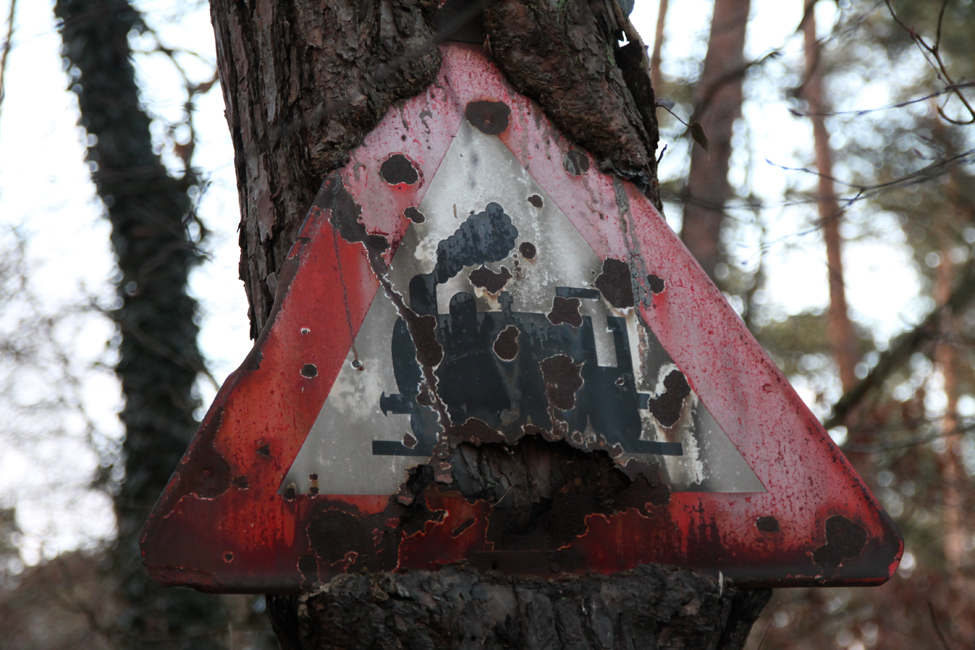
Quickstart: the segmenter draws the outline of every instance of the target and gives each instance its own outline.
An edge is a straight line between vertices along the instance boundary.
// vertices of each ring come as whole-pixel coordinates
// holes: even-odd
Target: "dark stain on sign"
[[[583,320],[580,311],[581,301],[577,298],[565,298],[560,296],[556,296],[553,301],[553,305],[552,309],[547,316],[548,320],[554,325],[559,325],[564,323],[577,328],[583,324]]]
[[[625,262],[608,257],[603,263],[601,272],[594,283],[596,287],[607,301],[616,309],[622,309],[634,307],[634,298],[629,267]]]
[[[404,215],[414,223],[418,224],[425,222],[425,216],[416,207],[410,206],[404,211]]]
[[[572,149],[563,155],[562,162],[564,169],[570,174],[578,176],[583,175],[589,170],[590,164],[588,156],[580,150],[576,149]]]
[[[867,535],[865,530],[845,517],[837,515],[828,518],[825,525],[826,543],[813,553],[813,561],[818,565],[828,569],[835,569],[840,566],[845,559],[857,557],[866,545]]]
[[[437,322],[435,317],[430,315],[412,317],[411,328],[412,337],[417,353],[417,359],[422,365],[434,367],[438,365],[443,358],[443,349],[436,337],[436,328]]]
[[[403,184],[412,185],[416,183],[419,179],[419,174],[413,163],[404,154],[393,154],[386,159],[382,164],[380,168],[380,173],[384,181],[391,185]]]
[[[230,466],[221,454],[217,452],[213,445],[214,438],[223,418],[223,408],[222,406],[205,419],[197,435],[197,443],[188,451],[188,459],[180,465],[178,471],[180,484],[186,486],[186,491],[202,498],[215,498],[223,494],[230,488],[233,478]]]
[[[501,443],[505,441],[504,436],[481,420],[476,418],[469,418],[463,424],[456,426],[450,428],[450,434],[460,440],[477,445],[488,443]]]
[[[519,335],[519,331],[517,327],[509,324],[498,336],[493,347],[495,354],[504,361],[512,361],[517,355],[519,351],[518,341]]]
[[[647,277],[647,285],[650,290],[655,294],[662,293],[665,289],[665,283],[663,279],[653,274],[649,274]]]
[[[465,115],[468,121],[477,129],[488,135],[497,136],[502,134],[508,127],[511,109],[504,103],[496,101],[474,101],[467,104]]]
[[[463,522],[452,530],[451,535],[452,538],[457,538],[464,532],[470,528],[475,522],[476,524],[476,519],[470,518]]]
[[[535,245],[530,242],[523,242],[519,247],[519,251],[522,256],[527,260],[534,260],[537,254],[537,250]]]
[[[536,194],[532,194],[534,195],[529,196],[527,200],[533,206],[538,209],[542,208],[544,204],[542,197]]]
[[[576,402],[575,394],[583,385],[581,366],[576,364],[568,355],[560,354],[543,360],[540,365],[549,401],[554,407],[564,411],[574,408]]]
[[[388,240],[380,235],[370,235],[361,221],[362,209],[345,187],[339,172],[333,172],[324,182],[322,188],[316,197],[315,206],[330,212],[329,223],[345,241],[352,243],[357,242],[363,242],[373,258],[385,251],[389,246]]]
[[[492,294],[496,294],[502,290],[507,283],[513,276],[506,267],[502,266],[500,272],[495,272],[483,265],[470,273],[469,278],[472,285],[483,289]]]
[[[370,548],[371,535],[358,517],[353,514],[336,509],[323,509],[308,524],[306,530],[310,545],[320,563],[331,565],[343,560],[352,553],[362,554]]]
[[[767,533],[778,533],[780,530],[780,526],[778,521],[775,517],[769,516],[765,516],[757,519],[756,522],[756,527],[760,532]]]
[[[670,372],[664,380],[664,392],[658,397],[649,399],[648,408],[660,424],[665,427],[672,427],[679,420],[685,400],[692,392],[684,374],[675,369]]]
[[[639,474],[633,482],[621,493],[617,497],[614,503],[614,510],[619,511],[635,508],[644,516],[651,516],[652,507],[661,506],[665,507],[670,503],[671,493],[669,485],[657,473],[650,476]]]

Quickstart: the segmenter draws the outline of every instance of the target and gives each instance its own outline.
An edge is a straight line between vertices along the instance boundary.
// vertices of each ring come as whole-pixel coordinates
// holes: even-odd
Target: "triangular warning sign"
[[[529,101],[510,90],[485,55],[468,46],[447,45],[439,82],[388,115],[343,168],[326,179],[281,275],[274,313],[251,355],[223,387],[144,530],[145,563],[160,581],[214,591],[269,591],[310,585],[345,571],[427,569],[463,559],[483,568],[550,575],[552,571],[616,571],[655,561],[718,573],[745,585],[874,584],[890,578],[903,548],[898,532],[812,415],[647,199],[631,185],[597,171],[586,153],[572,147]]]

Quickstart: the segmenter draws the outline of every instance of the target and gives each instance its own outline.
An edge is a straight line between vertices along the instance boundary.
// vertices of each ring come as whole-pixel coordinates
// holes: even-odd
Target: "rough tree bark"
[[[120,415],[126,434],[123,446],[125,477],[114,499],[118,530],[112,565],[119,578],[125,610],[117,623],[119,647],[141,648],[151,642],[157,648],[219,648],[208,635],[225,628],[223,610],[212,596],[163,588],[153,581],[142,565],[138,537],[143,524],[195,430],[193,386],[203,363],[197,347],[196,302],[185,293],[189,270],[199,260],[184,223],[192,206],[187,192],[194,179],[171,177],[153,150],[149,118],[141,108],[127,35],[141,26],[141,18],[126,0],[57,0],[54,10],[61,23],[64,56],[76,79],[72,87],[78,97],[82,125],[90,135],[87,158],[93,166],[92,178],[112,226],[111,239],[121,277],[117,291],[122,305],[111,314],[122,333],[116,370],[126,402]]]
[[[265,326],[277,286],[277,273],[314,196],[327,174],[345,162],[349,152],[395,103],[418,93],[434,80],[440,63],[438,42],[453,35],[456,17],[484,11],[465,24],[464,37],[482,42],[516,90],[536,100],[560,130],[595,156],[602,169],[637,183],[659,207],[655,160],[657,130],[645,48],[615,0],[567,0],[558,3],[518,0],[450,3],[439,13],[436,0],[335,0],[324,4],[307,0],[211,0],[220,71],[235,150],[241,207],[241,271],[250,303],[253,334]],[[740,648],[770,592],[742,590],[693,573],[652,567],[613,577],[569,576],[546,582],[457,567],[434,573],[348,575],[307,593],[268,597],[273,623],[284,648],[431,647],[643,647]],[[618,45],[624,33],[630,45]]]
[[[741,111],[742,97],[742,81],[745,70],[743,50],[751,0],[715,0],[708,47],[701,76],[694,92],[695,109],[693,119],[702,125],[709,142],[709,152],[696,145],[692,147],[691,164],[687,186],[684,193],[684,206],[681,236],[688,248],[711,278],[715,280],[715,270],[722,258],[720,234],[724,218],[725,204],[732,195],[728,176],[733,126]]]

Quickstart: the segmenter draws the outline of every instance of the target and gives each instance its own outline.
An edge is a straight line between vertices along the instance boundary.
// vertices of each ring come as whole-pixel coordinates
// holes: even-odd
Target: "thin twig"
[[[920,97],[884,106],[873,108],[842,111],[818,112],[811,112],[803,111],[793,108],[788,109],[789,113],[796,117],[803,117],[818,116],[831,117],[847,115],[863,116],[870,113],[902,108],[918,103],[925,102],[931,99],[939,97],[943,95],[953,93],[955,90],[964,88],[975,87],[975,81],[971,81],[947,86],[942,90]]]
[[[12,48],[17,0],[11,0],[9,12],[7,33],[3,46],[2,54],[0,54],[0,107],[2,107],[2,103],[5,96],[4,81],[5,73],[9,54]]]
[[[760,638],[758,646],[757,645],[756,650],[761,650],[763,643],[768,631],[770,628],[774,620],[774,614],[770,617],[768,622]]]
[[[928,64],[932,66],[941,80],[947,82],[947,86],[958,86],[948,71],[940,52],[940,42],[943,19],[948,0],[944,0],[939,15],[936,41],[934,46],[928,44],[926,40],[912,28],[907,26],[897,15],[892,6],[890,0],[884,0],[890,14],[894,21],[909,34],[911,38],[917,45]],[[956,88],[953,93],[962,103],[972,117],[971,120],[961,121],[949,117],[944,113],[943,108],[939,107],[938,112],[941,117],[952,124],[959,125],[975,124],[975,110],[960,90]],[[928,53],[933,59],[929,58]]]
[[[951,649],[941,629],[936,617],[934,608],[932,603],[928,600],[928,606],[931,619],[934,628],[945,650],[951,650]]]
[[[975,299],[975,263],[969,263],[965,272],[958,281],[952,294],[946,302],[932,310],[924,320],[912,330],[900,336],[894,344],[882,354],[877,364],[864,379],[833,405],[833,414],[824,424],[825,429],[831,429],[842,424],[851,411],[875,388],[881,385],[886,378],[903,363],[907,361],[919,346],[938,335],[937,323],[944,311],[958,313]]]

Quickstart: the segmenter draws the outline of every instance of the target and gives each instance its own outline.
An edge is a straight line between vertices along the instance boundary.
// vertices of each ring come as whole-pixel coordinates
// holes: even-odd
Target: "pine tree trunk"
[[[694,91],[695,110],[693,119],[701,124],[709,141],[709,152],[696,144],[692,145],[691,166],[685,194],[681,236],[688,248],[711,278],[715,280],[715,269],[722,259],[720,235],[724,217],[725,204],[733,195],[728,176],[734,122],[741,115],[742,93],[742,80],[745,72],[743,52],[750,5],[750,0],[715,0],[708,49],[700,79]]]
[[[87,158],[94,166],[92,177],[112,226],[111,238],[121,276],[117,291],[122,306],[112,313],[122,335],[116,371],[126,401],[120,416],[126,433],[122,449],[126,474],[115,499],[118,533],[113,558],[125,608],[118,623],[120,647],[142,648],[151,641],[156,648],[215,648],[220,646],[206,635],[225,630],[224,614],[215,597],[163,588],[153,581],[142,565],[138,536],[151,508],[168,481],[197,425],[193,413],[197,403],[192,390],[202,362],[197,346],[196,303],[186,292],[189,270],[199,260],[184,224],[191,206],[187,192],[193,179],[171,177],[153,150],[149,118],[141,108],[127,35],[141,26],[141,18],[126,0],[57,0],[54,12],[62,22],[61,32],[66,60],[77,74],[73,90],[77,92],[82,124],[90,136]]]
[[[442,14],[433,0],[336,0],[324,4],[307,0],[255,0],[251,3],[211,0],[221,77],[235,150],[241,208],[241,272],[250,300],[253,333],[264,327],[277,287],[277,274],[315,193],[328,173],[345,163],[351,151],[395,103],[418,93],[435,79],[440,63],[438,41],[456,34],[488,44],[488,50],[514,88],[538,102],[559,130],[595,156],[602,168],[638,184],[659,207],[654,154],[657,134],[645,48],[614,0],[573,0],[544,4],[531,0],[498,0],[481,4],[485,12],[451,34],[451,10],[470,8],[470,3],[448,3]],[[615,577],[577,576],[542,582],[456,566],[434,573],[345,575],[308,593],[268,597],[272,620],[283,648],[436,647],[673,647],[740,648],[770,592],[742,591],[690,572],[648,567]],[[630,45],[617,45],[624,32]]]
[[[665,26],[669,3],[669,0],[659,0],[657,21],[655,31],[655,39],[650,62],[651,76],[651,82],[654,92],[658,94],[663,90],[663,84],[662,73],[660,69],[662,61],[662,50],[665,38]]]
[[[827,253],[828,281],[830,302],[828,313],[828,335],[844,393],[853,389],[858,382],[855,371],[858,358],[857,339],[849,316],[845,292],[842,258],[840,228],[842,215],[832,179],[832,154],[824,117],[829,111],[829,104],[826,100],[822,82],[823,76],[814,10],[815,0],[807,1],[802,26],[804,37],[806,78],[803,85],[803,92],[813,126],[816,166],[819,177],[817,203]]]

